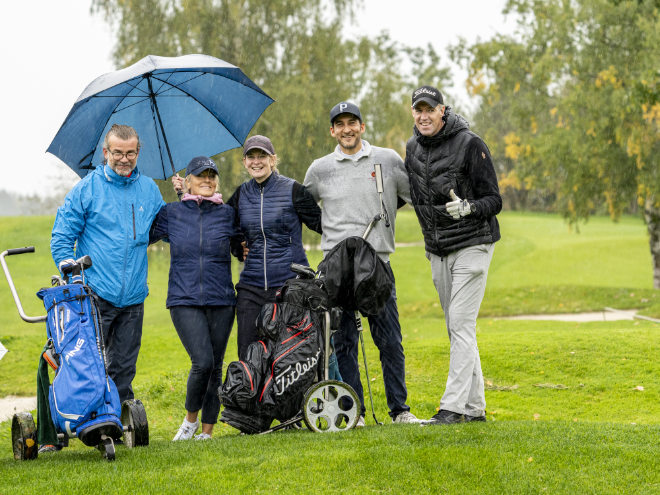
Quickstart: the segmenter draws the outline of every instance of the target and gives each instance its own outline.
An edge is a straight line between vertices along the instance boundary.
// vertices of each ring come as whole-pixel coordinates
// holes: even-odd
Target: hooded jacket
[[[170,255],[171,259],[166,306],[218,306],[235,305],[236,301],[231,273],[230,237],[237,235],[234,225],[234,211],[232,207],[207,201],[198,202],[192,199],[179,202],[169,203],[162,208],[154,221],[150,235],[150,243],[165,238],[170,244]]]
[[[56,264],[63,260],[88,255],[92,258],[92,266],[85,271],[86,281],[96,294],[117,308],[142,303],[148,294],[147,279],[147,250],[150,227],[154,218],[164,203],[158,188],[152,179],[142,175],[136,167],[130,177],[119,176],[107,165],[98,167],[81,180],[67,195],[63,205],[58,209],[52,232],[51,253]]]
[[[405,164],[409,177],[412,201],[424,236],[426,250],[438,256],[445,256],[452,252],[469,246],[495,242],[500,239],[499,226],[495,215],[501,211],[502,203],[495,172],[488,148],[479,136],[470,131],[466,120],[446,106],[444,119],[446,123],[435,136],[423,136],[415,126],[413,136],[407,141]],[[473,212],[455,221],[447,212],[445,205],[452,200],[450,193],[452,189],[460,199],[467,199]]]

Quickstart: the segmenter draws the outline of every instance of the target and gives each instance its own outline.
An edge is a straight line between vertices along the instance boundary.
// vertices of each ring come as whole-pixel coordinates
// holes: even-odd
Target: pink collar
[[[194,195],[187,193],[185,193],[180,201],[195,201],[199,204],[206,200],[216,204],[223,204],[222,195],[219,193],[215,193],[210,197],[198,195]]]

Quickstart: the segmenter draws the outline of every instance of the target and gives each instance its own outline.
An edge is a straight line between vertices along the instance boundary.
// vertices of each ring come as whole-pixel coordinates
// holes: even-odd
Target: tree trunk
[[[645,201],[644,215],[649,234],[649,240],[653,266],[653,280],[654,288],[660,289],[660,208],[654,205],[655,201],[652,198]]]

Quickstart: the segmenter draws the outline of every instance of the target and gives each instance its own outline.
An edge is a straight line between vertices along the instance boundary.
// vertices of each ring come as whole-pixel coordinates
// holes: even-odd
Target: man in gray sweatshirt
[[[376,188],[374,164],[381,164],[384,191],[383,200],[389,221],[378,222],[369,235],[368,241],[386,264],[394,281],[389,262],[389,256],[395,249],[395,219],[398,206],[410,200],[409,180],[402,159],[394,150],[372,146],[361,137],[366,128],[356,104],[341,101],[330,110],[330,133],[338,142],[334,152],[314,161],[308,169],[304,182],[305,187],[322,207],[322,233],[321,247],[325,254],[343,239],[352,236],[362,236],[371,220],[381,212],[380,198]],[[375,344],[379,350],[386,397],[393,423],[414,423],[419,422],[406,404],[405,363],[396,299],[396,291],[393,284],[392,293],[383,310],[377,315],[368,317],[371,334]],[[344,312],[339,329],[334,335],[335,348],[341,374],[345,382],[355,389],[362,403],[362,413],[358,426],[364,426],[364,399],[358,364],[358,335],[353,313]]]

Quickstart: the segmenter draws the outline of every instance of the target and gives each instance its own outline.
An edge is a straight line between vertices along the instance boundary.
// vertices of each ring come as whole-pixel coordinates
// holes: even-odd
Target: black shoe
[[[441,410],[428,420],[422,422],[422,425],[435,425],[452,424],[461,423],[465,421],[465,417],[461,414],[456,413],[451,411],[441,409]]]
[[[467,415],[468,414],[464,415],[465,419],[465,422],[486,422],[487,420],[485,415],[479,416],[475,416]]]

